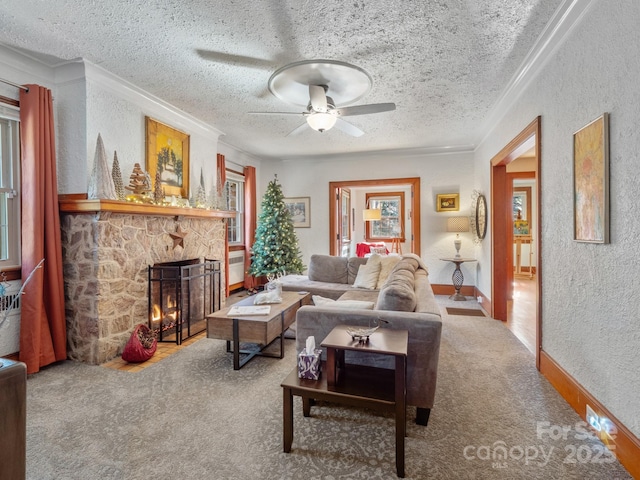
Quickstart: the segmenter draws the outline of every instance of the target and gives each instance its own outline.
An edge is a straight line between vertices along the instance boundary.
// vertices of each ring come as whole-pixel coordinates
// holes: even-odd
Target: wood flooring
[[[514,287],[513,300],[508,302],[507,311],[508,315],[506,325],[523,344],[535,355],[536,335],[536,277],[530,278],[518,278],[514,279]]]

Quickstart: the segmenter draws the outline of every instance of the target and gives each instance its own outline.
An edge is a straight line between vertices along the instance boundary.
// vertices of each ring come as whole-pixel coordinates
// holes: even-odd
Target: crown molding
[[[123,99],[137,105],[156,116],[169,118],[168,122],[173,126],[191,131],[196,130],[205,135],[214,135],[218,137],[225,134],[219,130],[135,85],[101,67],[85,59],[78,59],[56,67],[57,74],[66,81],[72,81],[74,77],[73,73],[66,75],[58,70],[75,69],[75,64],[81,62],[84,67],[84,75],[87,80],[96,84]]]
[[[4,44],[0,44],[0,63],[7,65],[3,67],[2,76],[9,79],[15,83],[21,84],[30,83],[30,84],[37,83],[51,88],[53,83],[54,73],[53,69],[42,62],[36,59],[18,51],[9,46]],[[8,68],[14,70],[8,72]]]
[[[526,89],[537,76],[574,29],[579,25],[588,11],[599,0],[565,0],[556,10],[553,16],[544,29],[518,69],[494,104],[490,112],[487,116],[480,131],[481,136],[475,144],[480,146],[492,132],[493,128],[506,114],[514,103],[522,96]]]
[[[436,156],[471,153],[474,153],[475,145],[454,145],[452,146],[421,147],[402,149],[397,149],[377,150],[357,152],[349,152],[330,154],[281,157],[273,160],[281,160],[282,162],[317,161],[338,160],[342,161],[371,159],[377,157],[383,157],[387,158],[391,156],[401,158]]]

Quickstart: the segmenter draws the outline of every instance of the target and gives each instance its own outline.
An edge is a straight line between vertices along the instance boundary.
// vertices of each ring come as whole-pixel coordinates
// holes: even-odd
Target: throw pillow
[[[361,309],[374,309],[374,302],[369,301],[355,300],[339,300],[337,301],[333,299],[322,297],[318,295],[313,295],[312,298],[315,306],[319,306],[333,308]]]
[[[366,264],[359,267],[358,273],[353,285],[354,287],[368,289],[374,289],[376,288],[381,265],[379,261],[379,257],[377,254],[378,261],[370,262],[374,257],[372,256]]]
[[[401,259],[401,257],[396,255],[392,255],[390,256],[386,256],[381,259],[381,267],[376,288],[380,289],[387,279],[389,275],[395,266]]]

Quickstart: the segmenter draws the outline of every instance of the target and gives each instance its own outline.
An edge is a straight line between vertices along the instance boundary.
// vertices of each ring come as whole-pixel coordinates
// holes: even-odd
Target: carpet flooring
[[[204,338],[140,371],[128,372],[64,361],[27,378],[27,479],[125,480],[146,479],[395,479],[394,422],[390,416],[358,409],[321,404],[312,408],[312,418],[303,418],[300,398],[294,399],[294,435],[292,453],[282,453],[282,390],[279,383],[295,366],[294,342],[287,339],[285,359],[258,357],[238,371],[233,371],[231,354],[225,352],[225,342]],[[436,401],[427,428],[408,422],[406,445],[406,479],[627,479],[631,478],[597,438],[589,434],[578,416],[536,370],[533,356],[500,322],[487,318],[447,315],[447,301],[440,298],[443,323]],[[412,420],[416,409],[409,407],[408,414]]]

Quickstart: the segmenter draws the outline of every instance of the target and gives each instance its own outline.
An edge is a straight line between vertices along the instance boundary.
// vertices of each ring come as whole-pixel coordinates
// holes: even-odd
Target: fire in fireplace
[[[221,274],[220,261],[206,259],[202,262],[197,258],[182,261],[159,263],[149,267],[148,271],[149,285],[148,291],[149,309],[149,326],[154,332],[159,342],[175,342],[179,345],[186,339],[199,333],[206,329],[206,315],[221,309]]]

